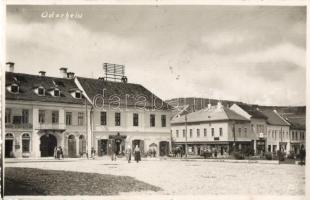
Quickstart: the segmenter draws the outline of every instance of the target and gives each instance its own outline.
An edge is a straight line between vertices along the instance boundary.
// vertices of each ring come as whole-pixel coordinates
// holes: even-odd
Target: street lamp
[[[187,139],[187,111],[185,114],[185,155],[187,159],[188,152]]]

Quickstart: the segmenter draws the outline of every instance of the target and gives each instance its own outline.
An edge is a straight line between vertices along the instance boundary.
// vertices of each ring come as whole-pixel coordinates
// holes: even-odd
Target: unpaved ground
[[[288,165],[244,163],[211,162],[191,161],[169,160],[163,160],[143,161],[139,163],[128,163],[124,160],[118,160],[113,162],[109,160],[76,160],[68,161],[48,162],[47,161],[6,163],[6,167],[27,167],[45,169],[76,171],[128,176],[134,177],[137,179],[164,189],[156,194],[183,195],[214,195],[218,194],[223,195],[233,194],[244,195],[304,195],[305,191],[305,167],[297,165]],[[154,194],[154,192],[143,192],[146,194]]]

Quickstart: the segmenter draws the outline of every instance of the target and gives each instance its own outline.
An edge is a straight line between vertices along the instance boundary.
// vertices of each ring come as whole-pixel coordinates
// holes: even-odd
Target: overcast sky
[[[142,84],[151,91],[164,100],[177,97],[201,97],[242,101],[248,103],[267,105],[305,105],[306,71],[306,7],[217,6],[57,6],[9,6],[7,10],[7,60],[16,62],[15,71],[36,74],[41,70],[45,70],[47,75],[59,76],[59,67],[67,67],[77,75],[96,78],[104,75],[101,65],[105,62],[125,65],[129,82]],[[82,14],[82,19],[75,19],[43,18],[45,10],[50,14],[54,12],[60,14],[68,12]]]

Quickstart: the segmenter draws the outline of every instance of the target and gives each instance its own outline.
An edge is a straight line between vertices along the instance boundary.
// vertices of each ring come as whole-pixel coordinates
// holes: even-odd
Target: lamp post
[[[185,114],[185,155],[187,159],[188,152],[187,139],[187,111]]]

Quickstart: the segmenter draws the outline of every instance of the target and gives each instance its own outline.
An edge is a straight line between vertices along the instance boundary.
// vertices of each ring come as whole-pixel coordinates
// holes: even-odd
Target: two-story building
[[[288,153],[290,150],[290,144],[289,146],[290,140],[290,134],[289,136],[290,129],[290,125],[276,110],[268,109],[262,109],[264,110],[260,110],[267,118],[267,152],[270,152],[275,153],[279,150],[283,151]]]
[[[251,129],[248,131],[252,131],[255,135],[254,148],[256,154],[263,154],[266,150],[267,127],[267,117],[259,110],[257,106],[244,104],[234,104],[229,108],[251,121]]]
[[[128,83],[126,79],[121,82],[106,81],[102,78],[96,79],[77,77],[76,81],[80,88],[82,90],[93,107],[91,119],[92,119],[92,145],[98,152],[99,157],[110,153],[110,147],[116,145],[117,153],[121,154],[129,147],[133,149],[137,144],[140,148],[142,153],[146,153],[150,150],[156,150],[156,155],[163,156],[168,155],[170,146],[170,124],[171,110],[170,106],[141,85],[138,84]]]
[[[244,117],[227,107],[225,107],[219,102],[217,106],[211,106],[209,103],[208,107],[201,110],[173,118],[171,122],[171,127],[173,139],[175,145],[183,145],[183,150],[186,143],[188,146],[188,152],[199,155],[202,148],[207,148],[211,150],[216,150],[221,155],[229,154],[234,148],[241,150],[249,149],[253,148],[253,141],[255,137],[251,131],[251,127],[250,120]]]
[[[75,84],[73,77],[67,77],[63,78],[51,77],[46,76],[42,70],[39,75],[34,75],[19,73],[14,73],[12,68],[15,66],[11,66],[11,71],[6,73],[6,100],[5,123],[6,130],[5,139],[5,157],[44,157],[53,156],[55,147],[61,146],[65,156],[75,157],[86,152],[86,131],[85,127],[86,121],[85,99],[80,91]]]

